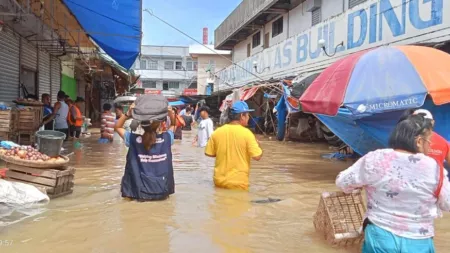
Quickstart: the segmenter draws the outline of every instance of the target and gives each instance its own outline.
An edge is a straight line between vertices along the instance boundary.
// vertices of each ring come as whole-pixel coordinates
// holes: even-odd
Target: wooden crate
[[[0,111],[0,132],[14,132],[17,130],[18,124],[18,111],[13,109],[11,110],[6,110]]]
[[[363,217],[366,211],[360,191],[355,191],[354,193],[348,194],[342,192],[322,193],[319,206],[313,220],[316,231],[324,235],[325,240],[334,247],[361,245],[363,241],[362,224],[363,226]]]
[[[39,128],[43,118],[43,107],[37,107],[29,106],[22,110],[18,110],[18,125],[17,127],[18,131],[37,131]]]
[[[9,169],[6,172],[6,176],[9,181],[13,181],[30,184],[35,186],[40,189],[44,189],[50,198],[55,198],[70,194],[73,192],[74,183],[73,183],[75,171],[74,167],[62,167],[58,169],[42,169],[27,167],[19,165],[9,163],[5,166]]]
[[[0,132],[0,140],[3,141],[8,140],[6,141],[10,141],[17,142],[18,141],[17,138],[18,137],[16,132]]]
[[[30,132],[26,131],[26,132],[19,131],[17,134],[17,143],[20,145],[33,145],[35,142],[35,132]]]

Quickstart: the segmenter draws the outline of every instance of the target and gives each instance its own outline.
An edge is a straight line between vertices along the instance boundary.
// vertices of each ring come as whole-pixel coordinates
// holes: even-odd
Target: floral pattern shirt
[[[413,239],[422,239],[434,237],[434,218],[443,216],[441,211],[450,211],[450,184],[447,177],[447,171],[444,171],[445,176],[439,199],[434,196],[438,183],[440,169],[435,160],[423,154],[414,154],[399,152],[389,149],[381,149],[367,154],[346,170],[340,173],[336,180],[337,186],[347,193],[359,188],[365,188],[367,197],[367,211],[365,216],[374,224],[398,236]]]

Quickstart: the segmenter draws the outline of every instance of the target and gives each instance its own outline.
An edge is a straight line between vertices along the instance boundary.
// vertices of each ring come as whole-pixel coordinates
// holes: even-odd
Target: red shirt
[[[433,131],[431,138],[430,149],[427,155],[435,159],[442,168],[444,165],[444,161],[445,161],[450,149],[449,147],[449,143],[447,142],[445,138],[434,132]]]

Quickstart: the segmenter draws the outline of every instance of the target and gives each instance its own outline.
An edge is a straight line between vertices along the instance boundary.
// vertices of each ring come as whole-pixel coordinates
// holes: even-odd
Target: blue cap
[[[232,111],[232,113],[236,114],[249,112],[253,112],[255,110],[249,108],[247,103],[243,101],[238,101],[233,104],[231,109]]]

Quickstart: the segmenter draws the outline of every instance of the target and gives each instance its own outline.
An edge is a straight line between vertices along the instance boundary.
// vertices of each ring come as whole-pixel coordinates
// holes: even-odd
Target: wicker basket
[[[349,195],[342,192],[336,192],[330,193],[326,192],[322,194],[317,212],[314,216],[314,225],[316,230],[324,235],[326,241],[327,241],[334,247],[350,246],[362,244],[363,238],[362,228],[363,222],[363,216],[366,211],[360,191],[355,191]]]
[[[46,169],[60,167],[66,166],[70,161],[68,157],[66,156],[61,156],[61,158],[64,158],[65,162],[41,162],[25,160],[18,158],[12,157],[10,156],[0,155],[0,159],[6,162],[10,163],[27,167],[35,168],[39,168]]]

